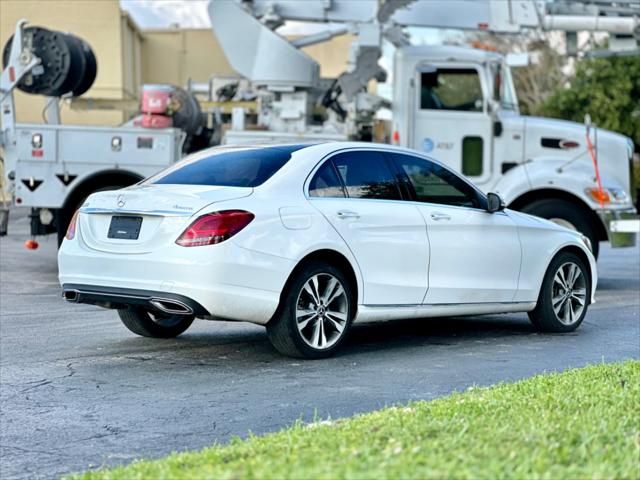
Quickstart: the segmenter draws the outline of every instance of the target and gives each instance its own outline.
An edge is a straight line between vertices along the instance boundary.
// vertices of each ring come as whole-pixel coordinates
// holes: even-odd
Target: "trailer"
[[[133,184],[175,162],[181,158],[186,134],[182,128],[109,127],[66,125],[60,123],[59,107],[60,97],[79,96],[90,87],[95,77],[95,57],[92,70],[90,47],[72,35],[49,31],[40,27],[28,27],[23,19],[17,25],[12,41],[5,49],[4,66],[0,80],[0,100],[2,112],[2,127],[0,134],[3,163],[3,191],[10,197],[13,205],[31,208],[31,236],[56,233],[60,244],[73,214],[88,195],[97,191],[122,188]],[[32,94],[42,95],[45,103],[46,124],[16,124],[13,91],[17,88]],[[5,233],[8,214],[7,201],[0,204],[0,229]],[[54,59],[45,57],[51,52],[56,55]]]

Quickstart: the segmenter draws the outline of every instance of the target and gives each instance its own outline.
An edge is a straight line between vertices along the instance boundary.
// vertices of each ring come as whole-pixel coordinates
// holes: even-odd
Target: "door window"
[[[390,155],[398,169],[405,174],[410,186],[414,190],[416,200],[421,202],[486,209],[486,199],[471,186],[452,172],[433,162],[413,156],[394,153]]]
[[[474,112],[481,112],[483,108],[483,94],[478,71],[472,68],[464,69],[438,69],[432,72],[421,72],[420,103],[420,109],[451,110]]]
[[[395,178],[388,165],[385,157],[382,153],[373,151],[351,151],[338,154],[333,157],[333,161],[346,188],[348,196],[352,198],[382,199],[391,200],[401,200],[401,195]]]
[[[483,171],[483,138],[478,136],[464,136],[462,143],[462,173],[466,176],[481,176]]]
[[[311,180],[309,187],[309,196],[314,197],[345,197],[345,193],[343,187],[333,164],[330,159],[322,165]]]

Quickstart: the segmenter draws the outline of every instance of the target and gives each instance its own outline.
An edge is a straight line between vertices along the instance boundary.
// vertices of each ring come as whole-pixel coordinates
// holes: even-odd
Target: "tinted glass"
[[[448,170],[432,162],[412,156],[399,154],[390,154],[399,169],[405,173],[416,194],[416,200],[423,202],[466,207],[486,208],[486,200],[471,186]]]
[[[389,167],[383,154],[372,151],[344,152],[333,157],[334,163],[341,177],[350,198],[363,198],[397,200],[401,199],[396,180]]]
[[[474,136],[468,136],[463,138],[462,147],[462,173],[466,176],[478,176],[482,175],[483,165],[483,141],[482,137]]]
[[[421,109],[431,109],[467,111],[482,111],[483,105],[483,95],[478,72],[474,69],[439,69],[434,72],[426,72],[421,74],[421,97],[420,101]]]
[[[346,197],[340,180],[337,175],[334,167],[331,161],[327,161],[319,169],[311,180],[309,188],[309,195],[312,197]]]
[[[224,186],[243,187],[255,187],[265,182],[289,160],[292,152],[304,147],[300,145],[291,145],[278,147],[221,149],[207,156],[200,154],[188,157],[145,181],[144,183]]]

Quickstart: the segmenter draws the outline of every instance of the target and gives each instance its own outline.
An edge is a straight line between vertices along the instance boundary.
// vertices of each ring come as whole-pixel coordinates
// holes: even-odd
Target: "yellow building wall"
[[[143,79],[144,83],[169,83],[181,86],[185,86],[189,78],[197,82],[207,82],[212,75],[235,75],[211,30],[207,29],[164,29],[160,30],[143,30],[142,50],[143,54],[142,63]]]
[[[303,48],[302,50],[319,63],[320,67],[320,75],[323,77],[336,77],[346,69],[349,53],[350,46],[354,39],[354,35],[344,35],[335,37],[329,41]]]
[[[121,14],[118,0],[0,0],[0,46],[4,46],[14,32],[16,22],[23,17],[32,25],[73,33],[87,41],[92,47],[97,58],[98,70],[96,81],[85,97],[123,98],[122,26],[125,21]],[[88,111],[84,112],[70,111],[68,106],[62,106],[62,120],[66,123],[112,125],[121,123],[123,116],[121,112],[113,111]],[[44,104],[44,97],[37,95],[30,95],[15,91],[17,121],[26,123],[30,122],[41,123]]]

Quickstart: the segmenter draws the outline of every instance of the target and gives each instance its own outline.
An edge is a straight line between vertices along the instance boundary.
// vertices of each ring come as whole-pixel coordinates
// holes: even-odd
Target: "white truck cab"
[[[392,104],[395,143],[427,153],[468,177],[483,190],[497,192],[502,196],[509,207],[546,218],[582,232],[591,240],[596,256],[599,241],[609,240],[614,247],[635,245],[638,220],[631,196],[633,143],[628,137],[605,130],[591,128],[589,134],[586,126],[572,122],[520,115],[510,69],[503,55],[478,49],[450,46],[408,46],[396,50]],[[588,149],[587,134],[594,148],[602,186],[601,191],[596,181],[596,167]]]

